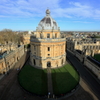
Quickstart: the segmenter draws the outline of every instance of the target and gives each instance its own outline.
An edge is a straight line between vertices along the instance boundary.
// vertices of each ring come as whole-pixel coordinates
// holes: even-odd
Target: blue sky
[[[4,29],[21,30],[31,30],[35,31],[41,19],[45,16],[45,12],[47,8],[49,8],[51,12],[51,16],[55,19],[58,24],[58,25],[60,28],[60,30],[69,31],[100,31],[100,0],[0,0],[0,30]]]

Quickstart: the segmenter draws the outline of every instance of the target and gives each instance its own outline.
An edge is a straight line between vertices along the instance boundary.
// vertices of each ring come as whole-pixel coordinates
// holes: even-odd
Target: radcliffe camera
[[[10,0],[2,0],[0,3],[0,62],[0,100],[58,100],[100,100],[100,27],[99,29],[100,24],[99,19],[100,21],[100,9],[99,5],[100,1],[98,0],[96,2],[88,0],[89,1],[81,1],[71,0],[73,1],[56,0],[52,1],[48,0],[43,1],[37,0],[18,0],[14,1]]]

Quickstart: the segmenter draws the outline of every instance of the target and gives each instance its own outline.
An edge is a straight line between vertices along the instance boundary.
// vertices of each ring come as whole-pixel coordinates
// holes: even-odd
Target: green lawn
[[[95,54],[94,57],[96,60],[100,61],[100,54]]]
[[[47,94],[47,71],[45,70],[37,69],[29,65],[25,65],[27,66],[24,66],[19,74],[18,78],[19,82],[23,88],[24,88],[30,92],[41,95],[43,95]]]
[[[25,65],[27,66],[24,66],[19,74],[18,78],[19,82],[23,88],[24,88],[30,92],[35,93],[33,94],[46,95],[48,91],[47,84],[47,70],[37,69],[29,65]],[[57,69],[53,69],[51,70],[52,74],[53,90],[54,94],[58,95],[64,93],[66,93],[70,91],[78,84],[79,78],[78,74],[77,73],[71,65],[68,64],[63,67]]]
[[[53,90],[54,94],[58,95],[64,93],[66,93],[70,91],[78,84],[79,80],[79,76],[77,72],[75,70],[70,64],[68,64],[63,67],[57,69],[53,69],[51,70],[52,72],[53,88]]]

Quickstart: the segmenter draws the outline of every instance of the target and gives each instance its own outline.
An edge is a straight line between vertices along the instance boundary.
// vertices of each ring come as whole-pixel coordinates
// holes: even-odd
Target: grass
[[[36,94],[40,95],[44,95],[47,94],[47,71],[46,70],[38,69],[35,68],[29,65],[25,65],[27,66],[24,66],[19,74],[18,79],[21,86],[30,92]]]
[[[94,57],[96,60],[100,62],[100,54],[95,54]]]
[[[52,75],[53,87],[53,91],[55,95],[63,94],[69,92],[70,91],[78,84],[79,80],[79,75],[78,74],[73,67],[69,64],[65,65],[64,67],[56,69],[52,69],[51,72],[52,70]]]
[[[25,65],[27,66],[24,66],[19,74],[18,79],[21,86],[30,92],[35,94],[42,95],[46,95],[48,91],[47,84],[47,70],[37,69],[29,65]],[[53,89],[53,93],[56,95],[62,94],[66,93],[70,91],[78,84],[79,80],[79,76],[78,74],[73,67],[69,64],[68,64],[63,67],[56,69],[51,69],[52,75]]]

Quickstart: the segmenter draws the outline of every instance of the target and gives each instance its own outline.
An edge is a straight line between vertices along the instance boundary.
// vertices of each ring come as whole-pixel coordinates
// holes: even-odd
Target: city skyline
[[[41,2],[41,0],[15,0],[17,1],[9,0],[3,0],[1,1],[0,2],[0,30],[2,30],[6,28],[9,29],[16,30],[14,31],[22,30],[27,31],[31,30],[35,31],[37,26],[38,26],[40,20],[46,15],[45,12],[47,8],[50,9],[51,13],[51,16],[55,19],[59,26],[61,31],[100,31],[99,24],[100,26],[100,9],[99,5],[100,1],[98,0],[96,2],[93,0],[83,0],[85,1],[77,0],[59,0],[55,0],[51,2],[51,0],[46,0],[45,2]]]

